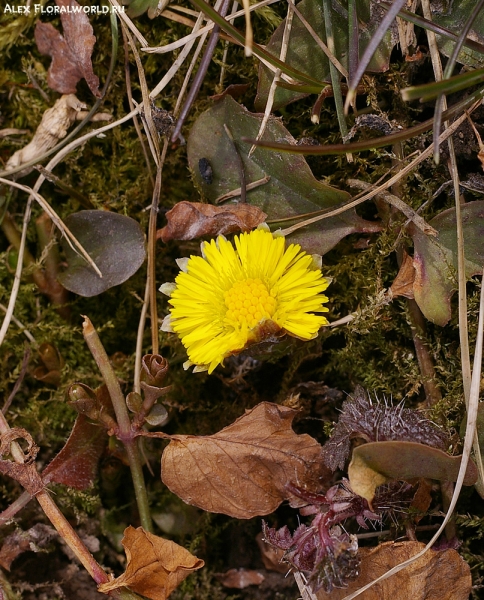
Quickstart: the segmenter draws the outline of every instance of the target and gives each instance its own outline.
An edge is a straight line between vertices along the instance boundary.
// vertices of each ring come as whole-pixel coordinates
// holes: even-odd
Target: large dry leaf
[[[130,526],[125,530],[122,543],[126,553],[127,561],[126,571],[119,577],[98,587],[99,591],[106,594],[111,591],[123,587],[128,587],[135,592],[153,600],[165,600],[170,594],[190,573],[203,567],[204,561],[196,557],[182,547],[175,543],[147,532],[142,527],[134,528]]]
[[[357,599],[363,600],[468,600],[472,585],[470,569],[468,565],[454,549],[448,549],[443,551],[430,550],[408,567],[362,593]],[[375,548],[360,550],[361,562],[359,578],[343,589],[335,589],[330,593],[321,590],[316,593],[317,600],[342,600],[348,595],[374,580],[396,565],[412,557],[424,548],[424,544],[417,542],[403,542],[399,543],[387,542]]]
[[[62,484],[79,489],[86,489],[93,484],[97,471],[98,463],[107,441],[107,434],[105,429],[98,424],[93,424],[83,415],[78,415],[71,433],[65,445],[45,469],[42,474],[45,483],[53,482]]]
[[[260,208],[244,203],[236,205],[218,206],[207,204],[184,201],[176,204],[171,210],[166,213],[167,225],[157,233],[164,243],[170,240],[189,240],[204,236],[216,237],[218,235],[225,235],[242,231],[248,231],[256,227],[263,222],[267,216]]]
[[[357,494],[367,499],[371,505],[376,487],[390,480],[408,480],[421,477],[443,481],[456,481],[461,463],[461,456],[451,456],[439,449],[415,442],[397,441],[370,442],[359,446],[353,450],[352,459],[348,469],[348,474],[352,490]],[[471,459],[467,466],[463,484],[468,486],[476,484],[477,479],[477,468]]]
[[[37,22],[35,32],[35,39],[39,50],[42,54],[51,56],[52,62],[48,71],[48,85],[54,90],[64,94],[75,94],[77,82],[84,78],[93,94],[100,98],[99,85],[99,78],[94,74],[91,59],[92,53],[96,40],[86,12],[82,12],[82,7],[74,0],[56,0],[56,4],[61,8],[69,9],[69,12],[61,12],[61,18],[64,36],[59,33],[50,23]],[[80,12],[75,12],[76,8]]]
[[[207,511],[222,513],[237,518],[248,518],[270,514],[285,500],[298,501],[285,487],[290,481],[305,489],[319,491],[321,487],[320,475],[323,468],[321,458],[321,446],[308,434],[298,435],[290,428],[297,411],[265,401],[248,411],[231,425],[211,436],[205,437],[174,435],[162,456],[162,479],[169,489],[189,504],[195,505]]]

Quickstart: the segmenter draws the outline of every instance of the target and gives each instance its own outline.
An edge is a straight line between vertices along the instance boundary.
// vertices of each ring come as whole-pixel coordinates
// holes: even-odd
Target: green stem
[[[83,330],[84,338],[95,360],[102,375],[111,398],[119,430],[117,434],[118,439],[122,442],[126,450],[131,472],[140,519],[142,527],[148,532],[152,532],[152,522],[150,514],[148,498],[142,468],[141,458],[137,442],[133,432],[125,400],[118,380],[96,330],[88,317],[84,317]]]

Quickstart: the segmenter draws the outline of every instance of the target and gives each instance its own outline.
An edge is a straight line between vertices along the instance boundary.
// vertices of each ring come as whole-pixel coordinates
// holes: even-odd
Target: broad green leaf
[[[442,212],[428,223],[438,231],[438,237],[426,236],[414,227],[409,228],[414,242],[414,262],[415,272],[414,291],[415,299],[426,318],[439,325],[444,326],[451,318],[450,298],[458,286],[457,279],[457,242],[455,209],[452,208]],[[484,238],[484,201],[476,201],[462,206],[462,212],[464,243],[466,260],[465,265],[466,278],[482,272],[484,261],[484,246],[482,242]]]
[[[330,83],[329,60],[298,17],[294,15],[286,63],[320,81]],[[344,67],[348,69],[348,20],[347,3],[342,0],[334,0],[333,5],[333,26],[335,49],[335,54]],[[360,25],[360,57],[369,40],[378,27],[383,11],[373,2],[363,0],[357,2],[358,18]],[[303,0],[296,6],[318,35],[326,42],[324,31],[323,9],[321,0]],[[396,40],[389,31],[371,60],[368,70],[372,72],[383,72],[388,70],[390,55]],[[259,74],[258,92],[255,104],[256,110],[264,110],[273,76],[268,69],[261,64]],[[279,88],[276,92],[273,108],[278,109],[308,94]],[[266,47],[272,54],[279,56],[285,20],[273,34]]]
[[[458,35],[462,30],[467,20],[470,16],[476,5],[476,0],[460,0],[456,2],[447,3],[450,7],[443,4],[434,3],[431,5],[432,15],[432,20],[436,23],[450,30]],[[459,53],[457,61],[465,66],[477,68],[484,66],[484,57],[482,53],[464,46]],[[484,44],[484,13],[481,9],[469,33],[468,37]],[[445,37],[437,36],[437,42],[439,49],[445,56],[450,57],[453,51],[455,42]]]
[[[91,297],[99,294],[116,285],[123,283],[137,271],[145,260],[145,253],[144,235],[138,223],[129,217],[114,213],[96,210],[85,210],[71,215],[64,220],[66,225],[89,254],[103,274],[102,278],[86,263],[85,259],[78,254],[63,239],[62,243],[68,265],[67,269],[58,276],[60,283],[67,289],[82,296]]]
[[[384,442],[373,442],[361,445],[354,449],[348,472],[351,487],[355,493],[365,498],[371,503],[376,487],[386,481],[395,480],[410,480],[416,478],[424,478],[456,482],[461,462],[461,456],[451,456],[441,450],[415,442],[393,441]],[[475,484],[477,480],[477,468],[473,462],[469,461],[464,479],[464,485],[470,486]]]
[[[194,124],[188,140],[188,158],[195,182],[207,200],[213,202],[220,196],[240,187],[239,160],[235,149],[224,128],[224,123],[230,130],[242,159],[247,184],[271,176],[267,183],[247,192],[247,202],[258,207],[273,221],[313,212],[338,205],[350,199],[348,194],[319,181],[314,177],[304,157],[287,153],[269,152],[257,148],[249,159],[250,144],[241,141],[242,137],[256,137],[263,116],[249,112],[227,95],[201,115]],[[326,219],[298,231],[289,237],[289,241],[300,244],[307,252],[323,254],[327,252],[346,235],[356,232],[379,231],[378,224],[361,219],[353,209],[335,217]],[[270,118],[264,137],[273,141],[280,140],[295,145],[295,141],[279,120]],[[210,184],[204,181],[199,169],[199,162],[203,157],[210,162],[213,176]]]

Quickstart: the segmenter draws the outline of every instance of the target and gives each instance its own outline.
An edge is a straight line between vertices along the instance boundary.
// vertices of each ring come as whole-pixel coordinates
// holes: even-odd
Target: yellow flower
[[[285,248],[285,237],[276,237],[264,228],[235,236],[235,246],[222,236],[202,244],[202,257],[195,256],[177,261],[182,270],[173,284],[164,284],[159,290],[170,296],[171,312],[163,321],[162,330],[177,332],[186,349],[189,359],[184,367],[195,365],[194,371],[213,371],[226,357],[240,352],[252,343],[261,342],[267,334],[286,333],[303,340],[315,339],[321,326],[329,324],[321,313],[329,311],[323,304],[329,300],[323,293],[329,283],[323,276],[313,257],[302,250],[299,245],[292,244]]]

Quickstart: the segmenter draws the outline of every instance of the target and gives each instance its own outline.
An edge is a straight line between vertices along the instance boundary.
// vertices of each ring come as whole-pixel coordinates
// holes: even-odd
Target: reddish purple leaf
[[[44,483],[56,482],[78,489],[85,489],[91,486],[96,475],[97,467],[100,457],[106,445],[107,436],[106,431],[102,426],[91,423],[84,415],[78,415],[70,436],[62,449],[42,473]]]

